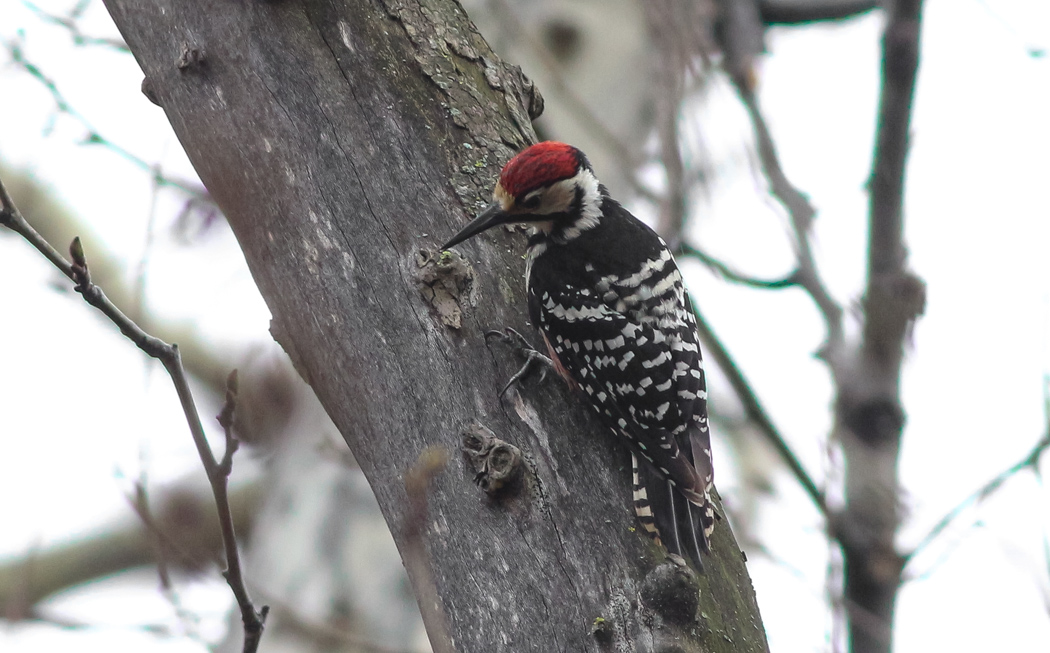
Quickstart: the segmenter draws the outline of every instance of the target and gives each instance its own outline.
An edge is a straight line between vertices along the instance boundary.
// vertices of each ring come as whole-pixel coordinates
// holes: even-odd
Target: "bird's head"
[[[441,249],[447,249],[497,225],[511,223],[530,223],[557,240],[569,239],[599,223],[601,198],[598,182],[584,154],[579,150],[564,143],[549,141],[533,145],[519,153],[505,165],[494,190],[494,201],[469,224],[444,245]]]

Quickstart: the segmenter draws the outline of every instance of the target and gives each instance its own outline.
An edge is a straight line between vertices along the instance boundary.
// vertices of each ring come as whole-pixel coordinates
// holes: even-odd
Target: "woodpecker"
[[[632,455],[635,512],[647,533],[677,556],[689,558],[702,571],[701,552],[707,553],[715,515],[709,495],[713,477],[705,379],[694,314],[679,270],[664,240],[619,204],[598,181],[584,153],[561,142],[541,142],[521,151],[503,167],[490,205],[441,248],[446,250],[495,226],[514,222],[532,225],[526,256],[526,291],[530,321],[539,330],[555,370],[584,397],[606,427],[629,442]]]

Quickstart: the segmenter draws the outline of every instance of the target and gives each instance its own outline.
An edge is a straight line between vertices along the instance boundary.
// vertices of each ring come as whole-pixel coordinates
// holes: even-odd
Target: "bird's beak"
[[[500,201],[494,201],[471,222],[440,248],[442,251],[446,250],[495,226],[516,221],[518,218],[504,211]]]

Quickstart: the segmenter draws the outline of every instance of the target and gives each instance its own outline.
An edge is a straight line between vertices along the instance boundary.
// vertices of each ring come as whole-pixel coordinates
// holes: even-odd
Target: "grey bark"
[[[486,200],[501,163],[533,138],[528,112],[538,110],[538,97],[517,69],[497,60],[456,2],[229,2],[216,0],[105,1],[146,76],[144,87],[164,110],[202,179],[228,218],[273,317],[271,330],[315,391],[364,470],[399,546],[418,596],[437,596],[420,604],[436,650],[482,651],[623,650],[763,651],[768,649],[742,556],[724,519],[716,530],[696,620],[675,610],[690,593],[660,579],[669,572],[655,549],[632,527],[627,449],[600,429],[560,382],[530,383],[501,402],[496,392],[519,362],[499,346],[487,347],[482,332],[507,325],[529,334],[524,318],[522,235],[505,231],[463,247],[469,261],[437,257],[432,250]],[[528,464],[526,490],[492,500],[474,485],[475,471],[459,453],[462,434],[475,419],[523,451]],[[408,494],[405,477],[432,446],[446,450],[450,462],[428,483],[426,513]],[[434,638],[445,627],[452,645]]]

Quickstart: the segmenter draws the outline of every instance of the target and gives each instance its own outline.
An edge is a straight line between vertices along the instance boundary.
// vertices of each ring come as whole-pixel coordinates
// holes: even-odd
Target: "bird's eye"
[[[525,209],[533,209],[538,208],[540,203],[540,199],[539,195],[533,195],[522,200],[519,204],[519,206]]]

